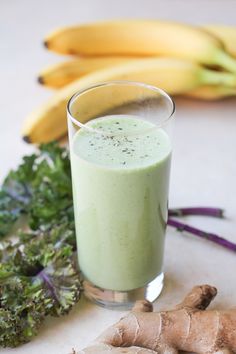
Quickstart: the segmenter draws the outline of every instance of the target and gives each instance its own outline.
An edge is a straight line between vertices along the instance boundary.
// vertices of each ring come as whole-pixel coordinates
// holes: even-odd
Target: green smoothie
[[[79,264],[84,276],[95,285],[106,289],[124,291],[142,287],[162,273],[164,240],[167,217],[168,194],[171,147],[170,139],[163,129],[158,129],[151,123],[134,116],[115,115],[96,119],[86,123],[87,127],[97,131],[82,128],[74,136],[71,143],[71,157],[74,205]]]

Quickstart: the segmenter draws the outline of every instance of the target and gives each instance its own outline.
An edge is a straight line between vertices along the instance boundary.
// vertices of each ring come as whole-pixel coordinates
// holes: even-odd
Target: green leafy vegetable
[[[7,347],[14,347],[31,340],[36,334],[45,317],[49,315],[58,316],[66,314],[79,299],[81,285],[75,259],[75,249],[76,251],[72,198],[70,164],[67,150],[60,147],[54,143],[40,146],[39,153],[24,157],[23,162],[16,171],[11,171],[5,180],[0,193],[0,237],[7,236],[15,222],[24,214],[28,217],[30,229],[27,233],[19,230],[13,241],[1,241],[0,246],[0,346]]]

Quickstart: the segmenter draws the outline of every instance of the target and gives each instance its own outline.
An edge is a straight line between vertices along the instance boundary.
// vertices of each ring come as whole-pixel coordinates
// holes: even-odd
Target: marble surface
[[[84,1],[68,0],[42,0],[37,2],[30,0],[11,0],[0,3],[0,49],[1,55],[0,78],[1,102],[0,157],[0,179],[2,179],[9,169],[15,167],[23,154],[31,152],[34,148],[22,142],[20,134],[21,125],[25,115],[50,96],[51,92],[38,86],[35,79],[37,73],[43,66],[59,61],[60,57],[46,52],[41,45],[43,36],[50,30],[58,26],[103,19],[140,17],[182,20],[193,23],[203,23],[218,22],[235,24],[236,0],[208,0],[119,0],[88,0]],[[236,98],[214,103],[201,102],[178,98],[176,102],[177,108],[175,130],[175,147],[173,159],[170,195],[170,206],[219,206],[225,208],[227,217],[223,220],[195,217],[187,218],[188,222],[207,230],[216,232],[236,242],[236,115]],[[236,255],[209,242],[178,233],[172,229],[168,229],[167,236],[165,262],[165,288],[155,305],[155,309],[168,308],[181,300],[182,296],[195,284],[207,283],[215,285],[219,290],[219,294],[211,307],[226,308],[236,305]],[[82,299],[68,316],[58,319],[48,319],[37,337],[30,343],[16,349],[3,349],[0,353],[33,354],[49,353],[70,354],[73,347],[77,350],[92,341],[101,331],[120,317],[121,313],[100,308]]]

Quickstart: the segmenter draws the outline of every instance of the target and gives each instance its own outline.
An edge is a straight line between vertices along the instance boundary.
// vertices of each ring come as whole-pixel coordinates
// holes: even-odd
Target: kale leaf
[[[39,153],[24,157],[23,162],[16,171],[11,171],[6,178],[2,186],[0,193],[0,236],[5,236],[11,229],[16,220],[24,213],[29,217],[29,224],[31,228],[35,230],[39,229],[43,230],[52,228],[52,225],[62,221],[73,222],[73,216],[72,191],[71,183],[70,164],[67,150],[60,147],[54,143],[50,143],[41,145]]]
[[[14,347],[29,341],[37,334],[38,330],[46,316],[59,316],[68,313],[73,306],[79,299],[81,287],[75,254],[76,249],[74,223],[71,180],[70,163],[67,150],[60,147],[55,143],[41,145],[38,153],[23,158],[23,162],[16,171],[11,171],[6,178],[0,192],[0,236],[3,237],[8,235],[16,221],[25,213],[29,224],[29,231],[25,232],[18,230],[13,241],[9,240],[0,242],[0,347]]]

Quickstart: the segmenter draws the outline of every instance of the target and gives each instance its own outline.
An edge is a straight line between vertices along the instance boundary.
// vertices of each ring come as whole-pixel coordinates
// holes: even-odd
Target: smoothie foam
[[[85,124],[89,127],[96,129],[97,133],[83,128],[76,133],[71,143],[71,159],[75,216],[79,263],[84,276],[95,285],[107,289],[125,291],[141,287],[148,283],[162,272],[164,237],[167,218],[168,191],[171,150],[171,144],[168,135],[161,129],[157,129],[152,123],[133,116],[115,115],[93,120]]]

